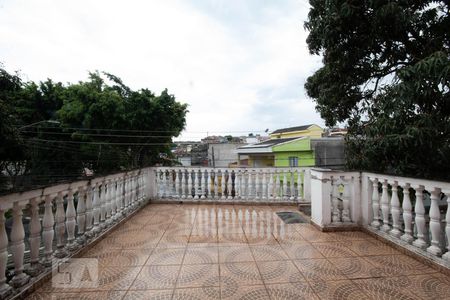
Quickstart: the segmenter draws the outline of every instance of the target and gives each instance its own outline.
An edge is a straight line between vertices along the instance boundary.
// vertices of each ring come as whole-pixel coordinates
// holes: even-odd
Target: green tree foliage
[[[347,167],[404,175],[434,178],[450,178],[450,18],[448,2],[438,1],[400,1],[378,0],[366,1],[332,0],[328,1],[310,0],[311,8],[305,27],[310,32],[307,41],[311,53],[323,56],[323,67],[308,78],[305,87],[309,96],[317,102],[316,108],[329,126],[342,122],[347,123],[350,129],[347,138]]]
[[[89,80],[65,85],[48,80],[40,83],[29,82],[23,83],[18,75],[11,75],[0,68],[0,117],[1,141],[0,148],[2,173],[16,179],[12,183],[16,187],[50,183],[62,179],[72,179],[86,175],[85,170],[90,170],[97,174],[103,174],[115,171],[124,170],[168,162],[161,158],[169,156],[173,136],[178,136],[184,127],[187,105],[178,102],[165,89],[158,97],[147,89],[135,91],[128,87],[117,77],[111,74],[89,73]]]

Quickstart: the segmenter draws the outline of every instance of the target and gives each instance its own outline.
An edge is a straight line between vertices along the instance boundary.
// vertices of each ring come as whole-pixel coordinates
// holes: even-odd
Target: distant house
[[[339,137],[334,138],[322,138],[323,129],[319,126],[314,124],[279,129],[270,134],[270,139],[266,141],[250,145],[239,147],[237,151],[240,165],[252,167],[307,167],[305,166],[337,167],[342,166],[344,162],[344,144],[343,139]]]
[[[319,126],[315,124],[309,124],[307,125],[298,126],[294,127],[284,128],[273,131],[270,135],[270,139],[290,138],[297,137],[307,137],[318,138],[322,137],[322,135],[324,131],[324,129]]]

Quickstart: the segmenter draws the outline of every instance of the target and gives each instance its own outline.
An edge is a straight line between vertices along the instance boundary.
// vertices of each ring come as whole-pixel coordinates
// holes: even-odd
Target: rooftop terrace
[[[294,206],[189,204],[148,204],[94,245],[77,256],[98,259],[98,286],[94,288],[55,288],[50,280],[30,295],[29,299],[222,299],[450,299],[450,278],[434,269],[404,254],[361,231],[335,232],[321,232],[309,223],[285,224],[276,213],[282,211],[298,211]]]

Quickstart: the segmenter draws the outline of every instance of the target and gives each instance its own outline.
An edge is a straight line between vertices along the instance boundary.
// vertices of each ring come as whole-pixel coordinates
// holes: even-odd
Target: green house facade
[[[303,138],[295,139],[289,142],[278,144],[272,147],[272,151],[274,158],[274,167],[294,167],[301,166],[299,167],[314,166],[315,164],[315,159],[314,152],[311,147],[311,137],[305,137]]]

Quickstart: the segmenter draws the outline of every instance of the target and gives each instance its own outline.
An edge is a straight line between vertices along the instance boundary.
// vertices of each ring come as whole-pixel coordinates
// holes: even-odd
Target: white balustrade
[[[6,299],[16,294],[15,289],[22,288],[30,281],[30,277],[40,276],[43,272],[50,273],[54,258],[62,258],[72,255],[73,251],[92,242],[92,238],[95,232],[94,228],[99,228],[100,222],[110,220],[110,222],[103,222],[105,227],[114,226],[113,219],[126,217],[128,213],[121,214],[123,195],[124,183],[127,179],[132,178],[128,182],[127,191],[136,209],[141,206],[136,202],[144,201],[146,181],[142,172],[132,172],[111,175],[104,177],[94,178],[89,181],[80,181],[52,186],[41,189],[8,195],[0,197],[0,299]],[[8,235],[6,229],[6,216],[13,219],[11,231]],[[22,219],[25,209],[30,220],[29,226],[25,227]],[[12,269],[7,271],[9,257],[11,257]],[[53,210],[53,203],[55,199],[56,211]],[[56,247],[52,244],[56,235]],[[5,275],[11,274],[12,278]],[[102,213],[102,204],[104,209]]]
[[[417,254],[422,254],[424,258],[430,258],[442,265],[450,267],[450,183],[420,179],[386,175],[364,172],[345,172],[316,169],[311,171],[311,194],[312,214],[311,221],[322,228],[333,227],[352,227],[363,228]],[[339,180],[335,178],[340,178],[343,186],[342,192],[338,193],[337,189]]]

